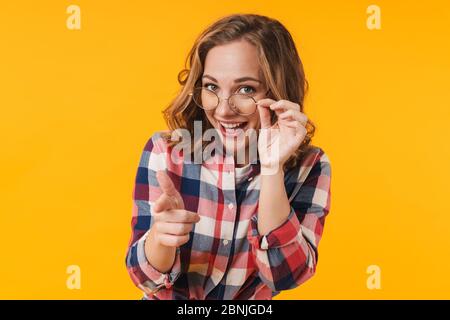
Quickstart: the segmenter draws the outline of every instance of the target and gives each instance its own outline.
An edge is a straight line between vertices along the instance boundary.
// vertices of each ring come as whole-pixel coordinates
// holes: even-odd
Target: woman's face
[[[236,143],[235,138],[240,139],[244,137],[241,135],[251,129],[255,130],[259,129],[259,113],[257,109],[252,115],[240,115],[233,112],[226,99],[232,94],[239,93],[252,96],[257,101],[265,97],[267,89],[261,78],[261,70],[258,61],[257,49],[247,41],[243,40],[239,40],[227,44],[214,47],[209,51],[206,57],[204,71],[202,78],[202,86],[216,93],[220,98],[220,102],[216,109],[209,111],[205,111],[207,118],[214,128],[218,130],[224,143],[228,148],[233,147],[234,150],[226,150],[235,152],[243,147],[247,148],[249,139],[245,137],[245,144]],[[235,136],[239,133],[241,133],[240,137]]]

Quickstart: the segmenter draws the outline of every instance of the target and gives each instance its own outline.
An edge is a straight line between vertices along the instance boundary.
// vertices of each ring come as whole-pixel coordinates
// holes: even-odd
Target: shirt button
[[[223,244],[226,246],[229,242],[226,238],[224,241],[223,239]]]
[[[228,207],[231,211],[234,207],[233,203],[229,203],[228,206]]]

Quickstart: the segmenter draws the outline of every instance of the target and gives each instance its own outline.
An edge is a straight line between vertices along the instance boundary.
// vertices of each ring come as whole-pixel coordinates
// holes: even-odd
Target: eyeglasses
[[[252,114],[256,111],[257,107],[256,100],[252,96],[244,94],[236,93],[231,95],[227,98],[222,98],[222,100],[228,100],[228,104],[233,112],[239,115],[247,116]],[[215,110],[219,104],[221,99],[215,92],[208,89],[204,87],[197,87],[188,95],[192,96],[193,100],[197,106],[207,111]],[[270,90],[265,93],[267,94]]]

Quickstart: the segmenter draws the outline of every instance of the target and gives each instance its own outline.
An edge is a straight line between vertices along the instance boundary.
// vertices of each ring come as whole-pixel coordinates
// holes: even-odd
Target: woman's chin
[[[223,144],[225,148],[226,153],[229,155],[233,154],[235,158],[239,159],[244,158],[248,144],[249,138],[248,136],[251,132],[247,122],[246,126],[237,130],[227,130],[219,124],[215,127]],[[242,153],[242,155],[239,154]]]

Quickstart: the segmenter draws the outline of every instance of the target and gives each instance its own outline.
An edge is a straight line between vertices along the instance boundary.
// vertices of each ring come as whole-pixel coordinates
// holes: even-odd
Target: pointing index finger
[[[157,180],[163,192],[170,196],[174,196],[177,195],[177,191],[173,183],[165,171],[157,171],[156,176]]]

